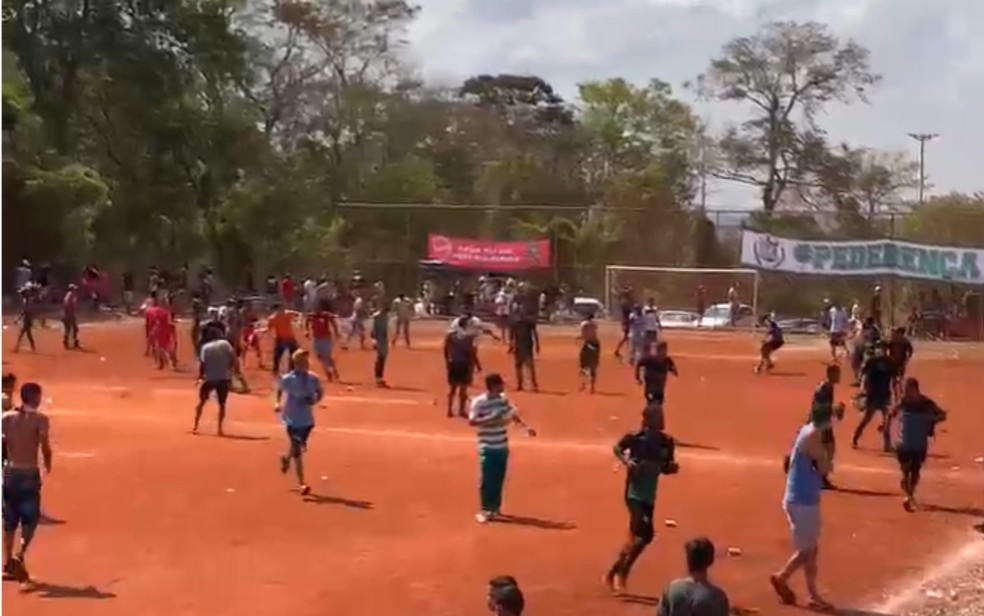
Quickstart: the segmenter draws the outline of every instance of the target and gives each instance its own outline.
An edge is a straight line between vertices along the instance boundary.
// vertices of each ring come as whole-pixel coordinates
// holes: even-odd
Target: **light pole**
[[[940,136],[935,133],[909,133],[908,136],[919,143],[919,173],[918,196],[918,203],[922,204],[924,200],[925,184],[925,147],[927,142]]]

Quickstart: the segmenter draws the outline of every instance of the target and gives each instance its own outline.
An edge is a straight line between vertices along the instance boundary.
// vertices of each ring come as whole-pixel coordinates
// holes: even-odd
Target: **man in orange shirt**
[[[283,305],[277,305],[273,314],[267,318],[268,329],[272,331],[274,338],[273,367],[273,374],[278,376],[281,359],[286,352],[288,359],[288,369],[292,369],[291,355],[299,348],[294,332],[293,323],[300,313],[288,309]]]
[[[333,341],[339,337],[338,325],[335,316],[330,310],[331,306],[329,300],[321,300],[316,312],[308,315],[305,322],[307,336],[313,339],[313,346],[314,352],[324,368],[328,381],[340,381],[333,355]]]

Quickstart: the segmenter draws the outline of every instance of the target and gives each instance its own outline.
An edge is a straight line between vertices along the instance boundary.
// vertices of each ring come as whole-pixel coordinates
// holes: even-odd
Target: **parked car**
[[[732,327],[732,308],[730,303],[719,303],[709,306],[699,321],[699,327],[704,328],[712,329],[719,328],[727,328]],[[741,328],[750,328],[754,326],[755,322],[755,316],[753,308],[746,304],[739,304],[739,311],[735,322],[735,326]]]
[[[778,319],[776,322],[785,333],[810,334],[819,334],[824,331],[819,319],[807,318],[786,318],[784,319]]]
[[[596,298],[588,297],[575,297],[572,304],[573,311],[578,318],[585,318],[590,314],[597,318],[604,317],[604,308],[602,302]]]
[[[700,315],[695,312],[680,310],[664,310],[659,313],[660,322],[663,329],[681,329],[696,328]]]

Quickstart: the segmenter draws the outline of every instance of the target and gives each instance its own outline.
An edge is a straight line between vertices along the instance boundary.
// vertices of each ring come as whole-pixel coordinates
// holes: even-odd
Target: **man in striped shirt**
[[[478,428],[478,441],[481,479],[480,484],[480,494],[481,510],[475,517],[478,522],[484,524],[499,515],[509,455],[508,442],[508,427],[511,422],[523,427],[530,437],[537,435],[535,431],[524,422],[504,394],[504,380],[499,374],[491,373],[485,379],[487,392],[472,399],[469,415],[469,424]]]

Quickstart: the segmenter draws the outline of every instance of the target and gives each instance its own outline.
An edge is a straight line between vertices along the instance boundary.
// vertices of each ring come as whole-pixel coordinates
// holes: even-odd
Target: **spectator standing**
[[[724,591],[709,580],[709,570],[715,560],[715,546],[707,537],[697,537],[687,542],[684,547],[688,572],[688,576],[674,580],[667,587],[660,598],[656,616],[727,616],[730,611],[729,599]]]

